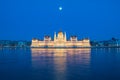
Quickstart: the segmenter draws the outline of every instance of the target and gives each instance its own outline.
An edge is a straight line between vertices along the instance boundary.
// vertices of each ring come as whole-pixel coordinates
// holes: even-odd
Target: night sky
[[[86,37],[88,37],[92,40],[105,40],[115,37],[120,39],[120,0],[0,0],[0,40],[30,40],[34,37],[36,37],[42,39],[43,39],[44,35],[49,35],[53,37],[55,31],[57,32],[61,30],[64,31],[66,31],[68,37],[68,39],[70,35],[75,35],[79,37],[79,39]],[[59,8],[61,5],[63,9],[60,12]]]

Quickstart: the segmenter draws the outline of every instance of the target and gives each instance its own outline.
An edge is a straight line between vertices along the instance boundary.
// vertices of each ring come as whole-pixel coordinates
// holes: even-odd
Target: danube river
[[[14,48],[6,48],[4,49],[0,49],[0,80],[120,80],[120,48],[94,48],[92,49],[88,48],[76,49],[40,49],[32,48],[34,49],[27,48],[29,49],[21,48],[16,49]]]

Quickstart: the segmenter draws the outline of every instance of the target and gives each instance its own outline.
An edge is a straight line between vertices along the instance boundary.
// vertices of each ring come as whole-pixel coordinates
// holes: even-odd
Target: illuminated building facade
[[[40,40],[35,38],[32,39],[32,42],[31,47],[35,47],[48,48],[46,47],[50,48],[48,47],[52,48],[61,47],[65,48],[69,48],[70,46],[70,48],[85,47],[91,47],[90,42],[91,41],[87,38],[88,39],[78,40],[76,36],[71,36],[69,41],[68,39],[67,41],[67,37],[65,32],[64,34],[61,30],[59,33],[58,31],[58,36],[55,31],[54,36],[54,40],[52,40],[50,36],[46,36],[45,35],[44,40]]]

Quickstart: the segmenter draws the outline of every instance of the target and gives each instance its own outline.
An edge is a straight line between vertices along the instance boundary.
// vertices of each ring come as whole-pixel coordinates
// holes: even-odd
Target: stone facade
[[[68,39],[67,41],[66,33],[64,33],[60,31],[59,33],[58,31],[58,36],[55,31],[54,36],[54,40],[52,40],[50,36],[46,36],[45,35],[44,40],[39,40],[34,38],[33,40],[32,38],[32,42],[31,47],[47,47],[45,48],[50,47],[54,47],[52,48],[57,47],[67,47],[65,48],[70,47],[91,47],[90,42],[90,40],[88,39],[78,40],[76,36],[71,36],[69,41]]]

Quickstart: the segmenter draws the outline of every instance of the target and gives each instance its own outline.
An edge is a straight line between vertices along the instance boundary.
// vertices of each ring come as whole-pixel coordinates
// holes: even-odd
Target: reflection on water
[[[32,64],[33,68],[38,69],[40,69],[42,65],[42,68],[48,66],[48,67],[53,69],[54,75],[54,79],[57,80],[66,80],[67,73],[72,70],[75,70],[75,68],[79,70],[77,71],[85,70],[80,74],[79,75],[83,74],[84,76],[84,72],[87,73],[85,72],[90,70],[88,70],[90,66],[89,67],[90,63],[90,50],[89,48],[79,49],[37,49],[33,48],[32,51]],[[70,73],[72,74],[68,76],[74,77],[73,76],[73,74],[75,75],[74,73]],[[53,65],[52,67],[49,65]]]
[[[29,48],[25,48],[27,49],[21,48],[3,48],[5,49],[0,49],[0,80],[120,80],[120,48],[95,48],[91,49],[87,48],[79,49],[47,49]]]

